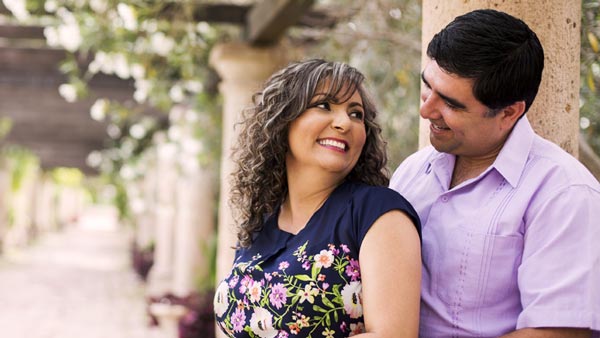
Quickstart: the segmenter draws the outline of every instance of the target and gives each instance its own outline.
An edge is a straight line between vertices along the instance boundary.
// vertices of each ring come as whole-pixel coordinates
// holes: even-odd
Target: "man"
[[[492,10],[478,10],[458,17],[434,37],[427,49],[428,60],[422,73],[423,82],[421,116],[430,121],[430,146],[409,157],[394,173],[390,186],[405,196],[413,205],[421,218],[423,237],[423,270],[420,337],[589,337],[600,329],[600,184],[578,161],[558,147],[535,134],[525,116],[537,93],[543,68],[543,49],[537,37],[524,22],[504,13]]]

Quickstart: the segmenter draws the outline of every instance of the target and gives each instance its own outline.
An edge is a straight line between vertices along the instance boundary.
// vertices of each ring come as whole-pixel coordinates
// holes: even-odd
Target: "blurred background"
[[[228,152],[235,135],[235,118],[257,88],[274,71],[292,60],[316,57],[351,63],[366,75],[369,89],[379,108],[379,118],[387,141],[390,172],[419,146],[419,100],[423,17],[421,0],[214,1],[70,0],[2,0],[0,7],[0,337],[214,337],[212,295],[221,267],[231,262],[231,250],[223,244],[234,235],[228,230],[233,220],[226,206],[227,174],[232,170]],[[578,118],[580,139],[574,150],[598,177],[600,146],[600,46],[600,1],[584,0],[570,3],[581,13],[580,22],[571,23],[580,31]],[[467,6],[468,1],[455,1],[455,6]]]

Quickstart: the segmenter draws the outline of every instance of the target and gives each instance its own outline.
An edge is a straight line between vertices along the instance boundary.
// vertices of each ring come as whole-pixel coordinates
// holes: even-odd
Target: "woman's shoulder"
[[[402,195],[396,191],[385,186],[374,186],[363,183],[357,182],[348,182],[351,186],[352,195],[353,199],[358,200],[365,199],[368,201],[378,201],[382,200],[391,201],[404,202],[408,203],[406,199]]]

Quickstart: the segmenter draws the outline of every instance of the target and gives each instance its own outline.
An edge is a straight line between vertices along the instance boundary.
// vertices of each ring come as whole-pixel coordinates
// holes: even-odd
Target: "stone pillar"
[[[205,280],[209,277],[210,260],[214,258],[209,250],[214,237],[214,214],[215,198],[212,187],[213,175],[207,170],[200,168],[192,172],[183,173],[178,182],[177,201],[177,210],[174,255],[173,294],[179,297],[185,297],[198,290],[198,281]]]
[[[263,48],[254,48],[241,43],[220,44],[212,49],[210,57],[210,63],[216,70],[222,79],[219,88],[224,100],[223,113],[223,130],[222,147],[219,216],[217,251],[217,281],[221,280],[229,271],[233,262],[234,252],[232,248],[237,242],[234,227],[234,219],[228,204],[230,188],[230,175],[233,170],[233,163],[231,159],[231,148],[235,141],[236,137],[234,126],[238,120],[240,113],[251,101],[251,97],[262,85],[267,78],[276,70],[285,65],[286,57],[283,49],[279,47]]]
[[[55,198],[56,188],[51,178],[47,175],[43,175],[38,182],[35,195],[36,202],[35,223],[38,229],[42,234],[56,229],[55,202]]]
[[[2,255],[4,248],[4,243],[5,235],[8,229],[8,212],[10,204],[9,202],[10,182],[10,173],[3,165],[2,158],[0,158],[0,255]]]
[[[574,156],[578,156],[579,119],[580,35],[581,1],[546,0],[530,1],[481,0],[423,0],[422,5],[423,16],[422,37],[423,53],[422,57],[423,65],[427,58],[426,53],[427,45],[433,36],[457,16],[476,9],[489,8],[506,12],[523,20],[535,31],[544,48],[545,54],[545,67],[539,92],[527,115],[535,131],[543,137],[557,144]],[[429,143],[429,121],[421,120],[419,143],[421,148]]]
[[[175,214],[175,187],[177,179],[176,160],[177,149],[175,144],[171,143],[160,142],[157,146],[157,161],[156,174],[159,179],[157,179],[156,193],[155,220],[155,240],[154,263],[149,273],[148,280],[148,294],[153,297],[161,296],[171,292],[173,266],[173,241]]]
[[[6,243],[7,248],[22,248],[29,244],[33,238],[34,232],[33,216],[35,211],[34,204],[35,188],[39,173],[37,168],[31,167],[24,175],[19,189],[11,194],[11,205],[13,213],[13,222],[6,236]]]
[[[143,163],[145,164],[145,173],[141,183],[141,195],[142,209],[137,219],[135,237],[135,243],[136,247],[142,250],[148,249],[152,245],[155,243],[155,227],[156,219],[155,215],[156,205],[156,187],[157,185],[156,152],[151,150],[144,153]]]

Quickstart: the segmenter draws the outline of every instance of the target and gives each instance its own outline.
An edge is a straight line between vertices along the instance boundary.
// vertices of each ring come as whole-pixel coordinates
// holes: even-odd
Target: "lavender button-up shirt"
[[[423,268],[420,337],[495,337],[524,327],[579,327],[600,330],[600,184],[577,160],[552,143],[543,139],[534,133],[525,116],[516,125],[495,162],[482,174],[449,190],[455,159],[453,155],[437,152],[430,146],[414,154],[403,162],[393,175],[390,185],[412,203],[421,218],[423,242]]]

